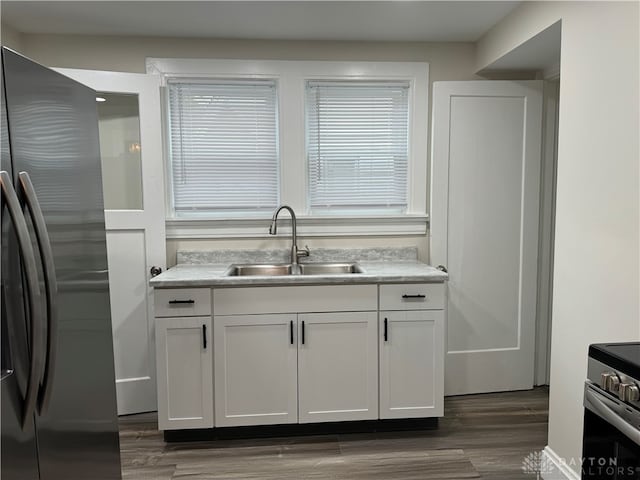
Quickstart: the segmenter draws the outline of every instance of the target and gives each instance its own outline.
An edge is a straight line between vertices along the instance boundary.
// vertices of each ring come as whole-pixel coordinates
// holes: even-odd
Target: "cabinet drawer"
[[[393,284],[393,285],[380,285],[380,310],[419,310],[444,309],[445,299],[445,284]]]
[[[376,285],[344,285],[332,286],[296,286],[229,288],[213,289],[214,315],[256,314],[269,313],[282,313],[368,311],[377,311],[377,290]]]
[[[185,288],[179,288],[175,289],[155,289],[154,294],[155,317],[203,316],[211,315],[211,289],[207,288],[199,288],[195,289]]]

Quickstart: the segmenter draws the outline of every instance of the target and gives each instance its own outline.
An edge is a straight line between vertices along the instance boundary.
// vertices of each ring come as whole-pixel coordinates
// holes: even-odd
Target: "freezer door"
[[[1,399],[1,427],[0,452],[1,456],[0,477],[4,480],[39,480],[38,457],[33,418],[32,416],[23,429],[21,418],[23,403],[22,391],[18,377],[15,371],[0,380]],[[14,362],[19,362],[18,358],[14,355]],[[3,315],[3,330],[5,326]],[[6,332],[3,331],[3,339]],[[3,340],[2,349],[5,345]]]
[[[0,477],[4,480],[39,480],[38,457],[33,420],[32,416],[23,429],[21,420],[23,400],[16,373],[5,376],[0,382],[1,396],[1,425],[2,430],[0,442],[1,458]]]
[[[24,171],[29,173],[49,233],[58,283],[57,306],[58,315],[57,356],[49,404],[36,417],[36,424],[41,480],[86,480],[89,471],[92,480],[121,479],[107,262],[95,92],[59,74],[6,50],[4,54],[8,114],[14,176]]]
[[[1,219],[0,250],[1,254],[0,265],[0,309],[1,313],[0,334],[1,377],[0,384],[1,433],[0,440],[0,477],[4,480],[39,480],[37,449],[34,424],[32,415],[24,424],[23,419],[30,357],[27,339],[28,335],[23,299],[19,251],[12,222],[7,211],[3,209]],[[0,74],[0,116],[0,170],[11,172],[11,162],[2,76]]]

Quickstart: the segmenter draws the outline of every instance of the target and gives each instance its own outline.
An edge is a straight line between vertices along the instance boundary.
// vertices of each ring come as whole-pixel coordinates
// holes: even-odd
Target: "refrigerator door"
[[[29,334],[23,301],[22,280],[20,266],[20,255],[14,227],[5,205],[3,205],[0,241],[1,260],[0,287],[1,326],[0,337],[1,374],[0,387],[1,430],[0,447],[0,477],[4,480],[39,480],[38,457],[33,416],[23,423],[30,358],[28,340]],[[0,170],[12,172],[2,75],[0,75],[0,104]]]
[[[89,471],[91,480],[112,480],[121,478],[106,247],[95,91],[4,49],[5,81],[14,176],[24,171],[30,176],[49,234],[58,285],[57,300],[57,352],[49,403],[35,416],[41,480],[86,480]]]

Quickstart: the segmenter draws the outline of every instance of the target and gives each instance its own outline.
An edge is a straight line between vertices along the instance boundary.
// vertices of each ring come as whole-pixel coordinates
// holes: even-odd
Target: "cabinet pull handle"
[[[294,323],[292,319],[290,322],[290,344],[293,345],[294,343]]]
[[[171,300],[167,303],[172,304],[193,304],[196,302],[192,299],[188,299],[190,300]]]
[[[403,294],[402,297],[403,299],[420,298],[426,298],[426,295],[420,294],[409,295],[407,294]]]
[[[384,320],[384,341],[387,342],[388,340],[388,320],[386,317]]]
[[[207,342],[206,325],[204,324],[202,325],[203,343],[203,349],[207,350]]]
[[[305,342],[305,323],[306,322],[302,321],[301,328],[301,342],[304,346]]]

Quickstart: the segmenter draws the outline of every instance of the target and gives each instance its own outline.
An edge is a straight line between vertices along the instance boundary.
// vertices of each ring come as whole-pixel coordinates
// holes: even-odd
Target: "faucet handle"
[[[304,245],[306,246],[304,248],[297,251],[298,258],[299,257],[303,257],[301,256],[307,257],[310,255],[310,251],[308,245]]]

